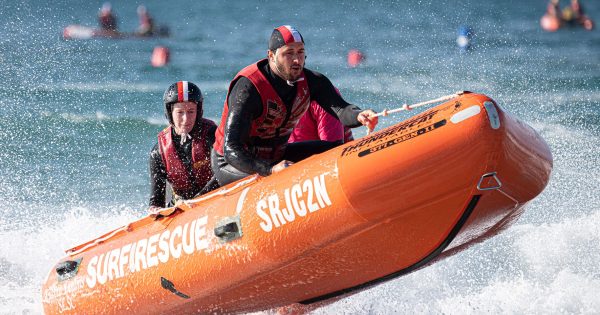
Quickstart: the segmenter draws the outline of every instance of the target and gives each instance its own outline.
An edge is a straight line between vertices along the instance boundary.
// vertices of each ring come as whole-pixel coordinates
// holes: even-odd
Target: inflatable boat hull
[[[496,234],[518,218],[526,204],[541,192],[548,182],[552,166],[552,158],[548,146],[533,129],[504,112],[493,100],[481,94],[467,93],[400,123],[296,164],[275,175],[267,177],[250,177],[154,216],[149,216],[68,251],[68,255],[52,269],[43,290],[43,303],[46,314],[71,313],[85,314],[152,313],[222,313],[256,311],[299,302],[309,304],[350,293],[409,272]]]

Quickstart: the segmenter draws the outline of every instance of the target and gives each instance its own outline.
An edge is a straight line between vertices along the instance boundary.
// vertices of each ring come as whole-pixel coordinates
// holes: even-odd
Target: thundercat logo
[[[412,119],[386,130],[375,134],[369,137],[366,137],[359,141],[355,144],[345,147],[341,154],[342,157],[347,156],[353,153],[364,152],[366,146],[370,147],[380,145],[384,142],[383,147],[389,147],[391,143],[386,144],[392,137],[396,138],[399,134],[403,134],[412,127],[430,123],[431,119],[439,112],[436,110]],[[365,153],[359,155],[359,157],[366,155]],[[436,128],[442,125],[436,124]],[[421,132],[415,136],[425,133]],[[414,137],[408,137],[413,139]]]

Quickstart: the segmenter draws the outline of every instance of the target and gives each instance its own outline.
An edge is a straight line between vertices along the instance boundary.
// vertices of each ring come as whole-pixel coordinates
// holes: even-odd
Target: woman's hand
[[[165,209],[157,206],[150,206],[148,209],[148,213],[151,214],[156,214],[162,210]]]
[[[284,160],[275,165],[271,168],[271,174],[277,173],[281,171],[294,163],[286,160]]]

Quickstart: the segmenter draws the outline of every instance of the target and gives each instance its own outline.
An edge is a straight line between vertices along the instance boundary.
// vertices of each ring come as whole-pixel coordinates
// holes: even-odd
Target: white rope
[[[448,95],[432,100],[418,103],[409,105],[405,104],[398,108],[390,110],[385,109],[381,112],[376,114],[375,117],[384,116],[406,110],[410,110],[414,108],[434,103],[436,103],[444,101],[455,98],[463,94],[465,92],[463,91],[459,91],[454,94]]]
[[[192,207],[196,204],[205,200],[214,198],[214,197],[227,195],[227,194],[236,190],[242,186],[257,180],[259,178],[258,174],[253,176],[239,182],[233,186],[229,188],[222,188],[198,198],[189,200],[181,201],[190,207]]]

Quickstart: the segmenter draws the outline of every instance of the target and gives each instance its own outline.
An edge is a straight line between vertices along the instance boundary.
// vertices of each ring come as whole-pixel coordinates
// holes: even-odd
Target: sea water
[[[195,81],[205,94],[204,115],[218,121],[229,82],[239,69],[265,56],[271,29],[283,24],[295,25],[306,40],[307,67],[326,74],[349,102],[378,111],[466,90],[485,93],[518,118],[534,127],[550,145],[554,159],[552,178],[546,190],[528,206],[520,220],[502,234],[423,269],[311,311],[316,314],[367,314],[412,313],[448,314],[515,313],[600,313],[600,93],[600,32],[569,28],[551,34],[540,30],[539,19],[545,9],[545,1],[257,1],[222,2],[149,0],[144,3],[158,24],[168,25],[173,36],[164,39],[62,40],[62,29],[69,24],[96,25],[96,14],[102,1],[55,0],[50,2],[3,0],[0,16],[0,314],[42,314],[41,288],[51,267],[64,255],[64,250],[145,215],[149,192],[147,156],[166,122],[161,101],[163,91],[176,80]],[[133,31],[137,25],[136,2],[113,2],[121,31]],[[171,48],[171,63],[162,69],[150,66],[151,50],[160,44]],[[468,25],[474,29],[473,50],[462,53],[455,43],[459,26]],[[350,49],[359,49],[367,59],[356,68],[348,68],[345,57]],[[600,1],[583,1],[588,15],[600,23]],[[381,128],[404,120],[414,113],[404,113],[380,119]],[[364,136],[365,129],[357,128],[354,137]]]

